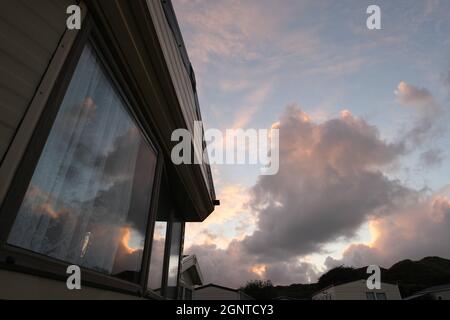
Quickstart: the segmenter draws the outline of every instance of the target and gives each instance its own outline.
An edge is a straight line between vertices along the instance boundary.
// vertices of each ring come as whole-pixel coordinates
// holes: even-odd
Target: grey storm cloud
[[[258,264],[258,256],[247,254],[241,242],[234,240],[227,249],[222,249],[218,248],[214,245],[195,245],[189,248],[187,254],[195,254],[199,259],[201,268],[206,282],[210,282],[221,285],[230,286],[237,288],[245,285],[247,281],[258,278],[257,272],[259,267],[264,274],[263,278],[270,279],[274,284],[285,285],[293,283],[306,283],[317,280],[318,272],[313,265],[305,262],[300,262],[294,258],[287,259],[283,261],[274,261]]]
[[[280,170],[278,175],[261,177],[252,190],[252,199],[250,205],[259,213],[258,230],[242,242],[247,252],[258,256],[259,261],[273,261],[320,251],[323,245],[342,237],[350,238],[367,219],[384,215],[393,206],[409,194],[410,190],[402,186],[398,181],[390,179],[383,174],[380,169],[393,163],[404,151],[402,144],[391,144],[381,139],[376,128],[344,111],[340,119],[335,119],[319,124],[312,123],[299,108],[292,106],[287,109],[280,120]]]
[[[256,275],[251,273],[251,269],[254,262],[254,257],[243,254],[240,242],[234,241],[230,243],[227,249],[221,249],[213,245],[196,245],[192,246],[187,250],[186,254],[195,254],[199,259],[201,269],[206,282],[209,282],[221,285],[237,287],[243,286],[248,280],[256,278]]]

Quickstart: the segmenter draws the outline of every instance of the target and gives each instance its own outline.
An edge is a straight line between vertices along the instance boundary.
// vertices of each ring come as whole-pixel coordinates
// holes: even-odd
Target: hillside
[[[416,292],[432,286],[450,283],[450,260],[437,257],[428,257],[418,261],[404,260],[393,265],[387,272],[384,279],[388,282],[398,283],[403,297],[408,296]]]
[[[428,257],[419,261],[405,260],[398,262],[388,269],[382,269],[382,281],[389,283],[398,283],[403,298],[411,295],[418,291],[432,286],[450,283],[450,260],[438,257]],[[367,267],[361,268],[356,268],[341,266],[329,271],[321,276],[318,282],[313,284],[294,284],[287,286],[278,286],[267,288],[271,286],[271,282],[254,282],[251,286],[251,291],[249,286],[243,289],[248,293],[256,298],[263,298],[288,297],[298,299],[310,299],[314,292],[331,285],[349,282],[362,279],[366,279],[369,275],[366,273]],[[261,294],[263,290],[265,294]]]

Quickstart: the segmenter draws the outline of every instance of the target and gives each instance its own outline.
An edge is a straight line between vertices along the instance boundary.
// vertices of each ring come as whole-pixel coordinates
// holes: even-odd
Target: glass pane
[[[377,300],[386,300],[386,294],[384,293],[376,293]]]
[[[158,204],[158,211],[154,229],[153,241],[152,248],[147,288],[152,290],[160,294],[162,294],[161,290],[163,277],[164,257],[165,257],[166,239],[167,228],[171,213],[173,209],[169,194],[168,187],[165,180],[163,180],[160,190],[160,194]]]
[[[140,131],[126,110],[123,102],[102,67],[93,49],[88,45],[83,52],[46,143],[8,239],[9,244],[36,252],[51,257],[128,280],[137,282],[139,278],[152,188],[156,163],[156,155],[143,138]]]
[[[163,277],[164,256],[167,226],[167,222],[159,221],[155,221],[155,230],[153,238],[152,251],[151,263],[150,264],[148,282],[148,288],[160,294],[161,294],[162,281]]]
[[[375,296],[373,292],[367,292],[366,294],[367,300],[375,300]]]
[[[184,300],[192,300],[192,290],[187,288],[185,288]]]
[[[174,221],[172,225],[172,233],[169,262],[168,279],[168,287],[176,287],[178,283],[178,274],[181,245],[181,241],[182,223]]]
[[[183,223],[175,220],[176,221],[172,221],[170,253],[169,260],[168,273],[167,288],[167,292],[166,296],[170,299],[177,299],[178,297],[177,288],[178,284],[179,272],[180,261],[181,249],[181,244],[183,227]]]

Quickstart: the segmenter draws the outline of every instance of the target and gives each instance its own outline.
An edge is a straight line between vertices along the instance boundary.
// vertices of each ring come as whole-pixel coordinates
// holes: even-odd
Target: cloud
[[[346,111],[338,118],[314,123],[311,116],[294,107],[288,108],[280,119],[281,139],[281,167],[279,176],[261,178],[251,190],[233,186],[220,196],[223,207],[201,226],[189,226],[186,243],[189,251],[198,254],[204,270],[208,269],[210,281],[237,286],[254,277],[267,277],[274,281],[307,282],[308,266],[302,268],[301,258],[308,253],[324,254],[324,245],[343,239],[349,241],[360,227],[372,220],[373,232],[378,232],[377,223],[409,208],[408,200],[421,198],[422,194],[409,188],[385,173],[406,155],[418,150],[422,164],[435,165],[440,161],[439,153],[428,143],[436,134],[442,109],[429,90],[401,81],[396,88],[395,97],[402,108],[414,116],[398,139],[389,142],[382,139],[377,128]],[[395,47],[407,53],[406,61],[415,60],[405,48],[414,33],[398,33],[395,37],[378,34],[369,36],[359,20],[355,18],[358,28],[364,29],[355,43],[340,37],[339,28],[328,34],[336,20],[332,15],[354,12],[345,5],[333,5],[304,0],[298,9],[299,1],[285,0],[282,6],[273,1],[220,0],[214,1],[190,0],[178,0],[174,2],[193,64],[209,90],[201,90],[225,111],[214,110],[220,124],[226,119],[235,128],[242,128],[251,124],[270,94],[284,94],[279,85],[283,80],[283,87],[298,80],[310,84],[320,79],[332,80],[354,72],[374,65],[392,59],[390,48]],[[418,23],[416,11],[424,11],[425,6],[392,6],[407,23],[397,27],[405,30]],[[353,260],[376,259],[379,255],[374,244],[353,244]],[[304,10],[304,6],[329,13],[314,19],[311,28],[310,10]],[[440,13],[434,1],[426,4],[426,14]],[[331,36],[344,41],[329,41]],[[237,225],[244,226],[243,232]]]
[[[397,180],[388,177],[383,171],[397,162],[407,153],[403,142],[389,142],[382,139],[377,128],[345,109],[340,116],[317,124],[295,104],[286,108],[276,125],[280,130],[280,170],[277,176],[261,176],[245,199],[241,198],[242,189],[232,188],[222,194],[226,207],[217,217],[216,225],[225,225],[240,216],[253,217],[256,229],[251,232],[241,233],[237,238],[235,234],[223,243],[223,230],[211,233],[213,224],[208,223],[198,236],[197,241],[193,241],[188,250],[207,260],[207,269],[214,269],[209,278],[225,283],[242,284],[251,278],[268,278],[277,283],[306,282],[314,278],[319,272],[311,264],[300,260],[305,256],[324,252],[327,244],[343,240],[352,240],[359,228],[371,220],[373,225],[372,231],[380,235],[378,223],[402,211],[416,207],[422,193],[406,187]],[[378,261],[377,246],[370,247],[365,244],[355,244],[346,254],[353,262]],[[328,258],[327,265],[341,263]],[[239,264],[230,272],[225,271],[229,266]],[[248,207],[236,204],[248,200]]]
[[[228,186],[221,195],[225,205],[223,210],[197,233],[197,237],[187,245],[187,252],[198,256],[208,282],[237,287],[252,279],[269,279],[278,284],[305,283],[316,280],[321,271],[305,257],[310,254],[324,254],[326,245],[341,240],[351,241],[362,225],[369,223],[373,239],[371,243],[353,243],[344,251],[342,259],[327,258],[324,265],[329,268],[343,264],[358,266],[378,264],[386,267],[402,258],[419,259],[428,255],[448,256],[448,230],[450,226],[450,201],[444,190],[434,196],[427,196],[424,191],[416,191],[405,186],[397,180],[388,177],[382,172],[407,154],[403,141],[391,143],[381,139],[378,129],[347,110],[342,111],[340,117],[317,123],[297,106],[293,105],[286,108],[277,125],[280,130],[280,173],[275,176],[260,177],[256,185],[248,191],[238,186]],[[221,225],[228,230],[229,223],[243,217],[247,225],[257,225],[241,233],[224,238],[224,229],[213,228]],[[422,154],[422,159],[429,165],[439,162],[440,151],[431,149]]]
[[[426,89],[417,87],[410,85],[403,81],[401,81],[398,86],[395,92],[398,102],[403,105],[410,106],[426,107],[434,103],[434,99],[430,92]]]
[[[240,241],[233,241],[226,250],[218,248],[214,245],[207,245],[193,246],[186,250],[188,254],[194,254],[198,257],[201,269],[205,278],[205,282],[234,287],[237,288],[244,286],[247,281],[255,279],[269,279],[277,284],[306,283],[317,280],[317,271],[314,266],[306,262],[302,262],[295,259],[291,259],[284,261],[276,261],[268,263],[259,263],[255,256],[247,255]]]
[[[307,75],[323,75],[336,77],[344,75],[353,73],[361,68],[367,62],[364,58],[358,57],[349,58],[347,57],[344,58],[340,57],[331,57],[325,60],[308,70]]]
[[[361,119],[355,117],[347,111],[343,112],[340,119],[333,119],[320,124],[312,123],[309,117],[296,106],[291,106],[284,112],[279,123],[280,135],[280,171],[278,175],[261,177],[252,190],[251,206],[258,214],[258,223],[256,232],[244,240],[244,246],[249,253],[258,255],[262,262],[271,259],[286,259],[293,256],[300,256],[320,251],[324,244],[342,237],[352,237],[357,229],[369,218],[384,215],[388,208],[409,194],[409,190],[401,185],[398,181],[389,179],[379,170],[395,161],[403,152],[402,146],[388,143],[380,138],[378,130]]]
[[[245,198],[249,206],[239,206],[236,202],[245,200],[237,196],[242,190],[232,188],[233,192],[223,194],[224,199],[230,200],[223,215],[218,215],[218,222],[235,220],[241,214],[253,218],[256,225],[252,232],[241,233],[238,238],[231,237],[223,243],[221,232],[210,233],[211,225],[202,230],[203,236],[202,241],[193,242],[188,251],[209,260],[207,268],[218,269],[210,274],[212,280],[242,284],[251,278],[268,278],[276,283],[307,282],[317,276],[319,271],[303,259],[310,254],[324,254],[327,245],[339,241],[352,242],[360,228],[369,222],[375,240],[371,243],[354,243],[346,250],[343,260],[327,259],[326,266],[348,263],[357,264],[390,262],[400,257],[429,252],[444,253],[446,249],[426,251],[431,242],[423,242],[423,250],[414,251],[414,242],[417,236],[423,237],[417,229],[422,224],[427,225],[426,219],[433,221],[428,223],[431,231],[438,226],[437,221],[446,222],[447,203],[441,199],[428,200],[424,191],[415,191],[383,173],[411,152],[405,146],[406,142],[401,139],[390,143],[381,137],[378,128],[355,116],[349,110],[343,110],[339,117],[317,123],[295,104],[286,108],[276,125],[280,130],[280,170],[277,176],[261,176]],[[418,101],[433,101],[423,90],[415,92],[413,87],[400,86],[403,97],[410,105]],[[439,150],[430,149],[422,154],[422,159],[427,165],[438,164],[440,157]],[[217,266],[222,263],[226,265],[240,264],[230,273]],[[393,238],[385,244],[381,239]],[[404,248],[394,252],[395,246]],[[387,254],[387,249],[392,249],[393,254]]]
[[[319,272],[311,263],[299,261],[295,259],[291,259],[291,260],[275,262],[266,266],[264,274],[266,279],[269,279],[275,283],[279,285],[289,285],[295,283],[311,283],[317,281],[318,276]]]
[[[409,149],[413,149],[428,141],[442,131],[442,120],[445,112],[441,105],[436,101],[432,95],[427,89],[414,86],[402,81],[401,81],[395,91],[397,102],[403,106],[413,108],[416,112],[415,119],[412,121],[412,125],[407,129],[402,138]]]
[[[302,9],[306,4],[299,4],[298,1],[285,0],[282,7],[272,0],[263,0],[257,1],[243,0],[188,1],[184,0],[176,0],[174,4],[193,66],[198,73],[199,87],[203,89],[203,84],[209,85],[212,90],[219,88],[225,93],[240,91],[249,84],[260,83],[271,74],[279,71],[282,66],[291,66],[291,63],[313,58],[319,47],[318,39],[315,32],[299,26],[293,27],[303,13]]]
[[[221,205],[215,209],[214,214],[210,215],[207,220],[200,224],[196,223],[188,225],[185,242],[186,247],[203,244],[208,245],[214,244],[221,249],[226,249],[233,240],[242,240],[245,236],[253,233],[256,222],[256,218],[252,211],[245,205],[250,201],[250,196],[247,188],[241,185],[236,185],[226,185],[221,188],[218,193],[218,198],[221,199]]]
[[[438,191],[436,194],[440,196],[443,196],[450,197],[450,183],[448,184],[439,190]]]
[[[444,159],[444,152],[440,149],[430,149],[421,153],[419,161],[421,166],[425,168],[429,168],[436,167],[442,164]]]
[[[251,256],[247,257],[242,253],[239,242],[234,241],[225,249],[221,249],[212,244],[210,245],[196,245],[185,250],[187,254],[195,254],[198,258],[202,272],[205,278],[205,282],[235,287],[243,286],[248,280],[258,278],[258,275],[251,271],[253,260]]]
[[[104,203],[112,204],[114,200],[121,199],[117,195],[123,191],[118,184],[105,191],[100,193],[91,201],[71,206],[60,199],[56,199],[52,195],[35,185],[31,184],[9,239],[11,244],[50,256],[97,270],[118,274],[125,271],[139,272],[142,253],[142,242],[135,239],[143,239],[142,232],[132,226],[132,221],[128,224],[112,218],[121,214],[104,207]],[[142,225],[142,221],[137,222]]]
[[[232,126],[233,129],[245,129],[255,115],[261,108],[263,104],[268,97],[272,89],[271,84],[269,83],[265,83],[253,91],[248,94],[244,102],[245,106],[242,108],[240,108],[235,117],[234,122]]]
[[[142,161],[140,153],[145,152],[145,154],[148,158],[156,161],[153,154],[146,148],[144,152],[140,150],[142,144],[144,143],[138,128],[134,126],[130,126],[123,134],[119,135],[115,138],[106,154],[95,157],[95,165],[97,168],[101,168],[106,178],[110,179],[112,183],[119,181],[125,181],[131,179],[134,174],[133,168],[138,160]],[[153,169],[156,164],[152,163],[150,168]],[[94,158],[95,153],[93,152],[90,157]]]
[[[236,92],[237,91],[241,91],[250,87],[251,85],[250,81],[246,79],[224,79],[220,81],[220,89],[226,93]]]
[[[444,84],[450,86],[450,72],[449,70],[444,78]]]
[[[390,215],[372,221],[376,235],[375,241],[370,245],[358,244],[354,244],[348,247],[343,256],[342,260],[327,259],[327,265],[330,267],[337,265],[344,264],[358,267],[370,264],[378,264],[385,267],[389,267],[400,259],[410,259],[417,260],[429,256],[439,256],[448,257],[450,254],[450,234],[448,231],[450,227],[450,198],[443,196],[432,196],[428,197],[416,197]]]
[[[179,0],[173,3],[179,15],[180,24],[187,31],[189,51],[195,66],[210,62],[210,57],[233,58],[248,60],[258,59],[275,47],[281,47],[273,44],[275,40],[277,45],[283,42],[278,40],[277,33],[282,30],[288,16],[290,4],[286,2],[284,6],[280,6],[272,1],[262,0],[257,3],[253,1],[228,0],[206,1],[193,1]],[[281,48],[294,50],[302,49],[297,42],[289,41]]]
[[[424,1],[424,3],[425,8],[424,13],[425,16],[429,16],[438,11],[441,4],[441,0],[428,0]]]
[[[271,0],[254,1],[250,0],[230,0],[200,1],[176,0],[174,4],[181,25],[183,29],[190,55],[195,67],[200,69],[202,73],[209,66],[232,65],[234,74],[236,69],[240,70],[247,64],[246,71],[255,76],[255,64],[263,68],[263,75],[267,75],[270,70],[279,70],[284,67],[295,71],[294,65],[301,68],[306,75],[328,73],[333,76],[350,73],[360,68],[367,61],[356,54],[360,50],[350,50],[346,45],[337,48],[329,41],[320,41],[324,37],[323,30],[333,21],[327,21],[327,17],[321,17],[313,26],[310,22],[311,17],[307,15],[308,9],[318,13],[322,10],[333,10],[330,4],[318,4],[306,1],[285,0],[282,6]],[[338,56],[331,52],[337,49],[343,49]]]

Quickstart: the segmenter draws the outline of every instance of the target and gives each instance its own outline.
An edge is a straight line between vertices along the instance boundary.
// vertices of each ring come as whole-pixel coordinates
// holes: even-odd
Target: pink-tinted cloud
[[[232,126],[233,129],[246,129],[249,124],[254,117],[257,112],[260,111],[264,103],[268,97],[271,91],[271,85],[269,82],[262,85],[249,94],[245,99],[243,107],[239,109],[235,117],[234,122]]]
[[[402,259],[410,259],[417,260],[429,256],[449,257],[450,253],[450,235],[448,231],[450,227],[450,198],[442,196],[431,196],[429,197],[413,197],[409,201],[386,216],[372,221],[375,238],[371,245],[359,244],[354,244],[348,247],[343,256],[343,260],[335,260],[328,257],[328,266],[331,267],[342,264],[354,266],[364,266],[370,264],[377,264],[388,267]]]
[[[408,106],[410,105],[420,107],[433,107],[434,101],[433,97],[427,89],[421,88],[416,87],[405,82],[401,81],[398,86],[395,92],[397,99],[400,104]]]
[[[252,207],[258,214],[258,230],[243,241],[248,252],[258,255],[262,259],[286,259],[293,256],[305,255],[320,251],[323,245],[344,236],[351,237],[368,218],[385,214],[386,210],[410,192],[397,181],[390,179],[382,173],[381,169],[397,160],[404,151],[401,144],[391,144],[381,139],[377,128],[354,116],[348,111],[343,111],[340,118],[330,120],[320,124],[312,122],[308,115],[295,106],[290,106],[283,114],[278,124],[280,131],[280,170],[278,175],[274,176],[261,177],[252,190]]]
[[[304,41],[304,45],[300,46],[301,41],[307,38],[297,38],[295,42],[287,34],[284,40],[277,36],[282,31],[289,13],[289,3],[282,6],[273,1],[262,0],[257,2],[249,0],[230,0],[200,1],[178,0],[174,1],[175,7],[178,11],[181,25],[186,29],[193,32],[188,42],[189,50],[192,58],[196,65],[207,64],[212,56],[223,58],[235,58],[247,60],[257,59],[264,55],[271,46],[279,48],[286,52],[292,52],[305,51],[306,44],[313,44],[312,40]]]
[[[220,190],[217,197],[221,200],[221,204],[207,220],[200,224],[189,224],[186,235],[185,244],[187,248],[197,245],[215,245],[219,248],[226,249],[233,240],[242,240],[245,236],[253,233],[256,222],[256,218],[253,212],[248,208],[247,204],[250,199],[249,191],[246,187],[239,185],[225,185]]]

